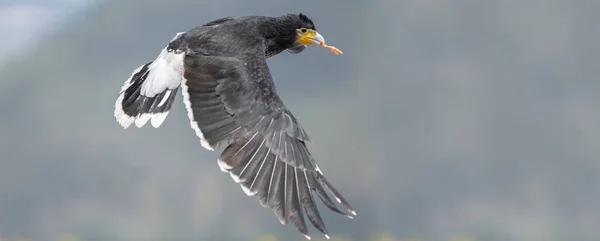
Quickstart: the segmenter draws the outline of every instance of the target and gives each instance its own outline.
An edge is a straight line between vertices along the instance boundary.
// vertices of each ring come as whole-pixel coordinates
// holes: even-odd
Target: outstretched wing
[[[177,34],[161,52],[156,59],[137,68],[125,82],[115,104],[115,110],[114,115],[120,125],[127,129],[133,122],[138,127],[142,127],[150,120],[152,125],[156,128],[162,124],[170,110],[180,86],[183,70],[183,62],[185,55],[185,47],[183,43],[185,36],[184,31]]]
[[[264,56],[241,55],[234,57],[208,56],[200,54],[186,57],[182,91],[191,126],[196,132],[205,148],[212,150],[219,145],[227,145],[218,161],[221,170],[229,173],[235,182],[239,183],[247,195],[257,197],[262,205],[272,209],[282,225],[290,222],[309,239],[305,218],[305,214],[310,222],[327,237],[327,232],[316,205],[314,196],[318,196],[329,209],[351,217],[356,214],[345,199],[340,194],[327,180],[316,164],[305,144],[309,137],[290,111],[286,108],[277,94]],[[348,213],[338,209],[330,197],[331,193]]]

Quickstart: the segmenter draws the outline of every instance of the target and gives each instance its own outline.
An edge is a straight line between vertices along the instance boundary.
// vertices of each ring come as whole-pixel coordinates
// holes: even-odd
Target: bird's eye
[[[306,33],[307,31],[307,29],[303,28],[301,30],[302,33]]]

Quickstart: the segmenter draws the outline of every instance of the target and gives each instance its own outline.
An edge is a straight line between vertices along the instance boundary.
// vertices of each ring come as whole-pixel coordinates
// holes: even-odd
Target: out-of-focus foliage
[[[337,236],[333,236],[328,239],[320,236],[312,237],[311,240],[314,241],[426,241],[428,240],[413,237],[409,238],[399,238],[388,232],[382,232],[363,239],[354,239],[347,237]],[[83,238],[73,234],[66,234],[57,238],[56,241],[88,241]],[[274,235],[261,235],[252,240],[257,241],[282,241],[285,239],[281,239]],[[465,235],[458,235],[448,239],[444,239],[450,241],[477,241],[477,240]],[[33,241],[29,239],[24,237],[4,238],[0,237],[0,241]],[[295,239],[293,240],[304,241],[307,239],[302,238]]]

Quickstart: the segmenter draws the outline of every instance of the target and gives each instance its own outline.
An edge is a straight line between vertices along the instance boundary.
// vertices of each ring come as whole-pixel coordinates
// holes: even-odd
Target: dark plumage
[[[134,123],[140,128],[150,119],[154,127],[158,127],[164,120],[173,102],[173,97],[181,87],[185,105],[191,125],[200,139],[203,147],[212,150],[218,146],[226,146],[217,162],[221,170],[229,173],[248,195],[257,197],[262,205],[272,209],[282,225],[290,222],[309,239],[305,217],[328,238],[327,231],[318,211],[315,199],[315,195],[331,210],[351,217],[356,214],[349,204],[326,179],[306,146],[309,137],[292,113],[287,109],[277,94],[266,59],[287,50],[291,53],[300,53],[308,44],[318,44],[337,53],[342,52],[324,44],[324,39],[316,30],[313,22],[303,14],[289,14],[278,17],[250,16],[233,18],[229,17],[216,20],[175,36],[156,59],[135,70],[123,87],[115,107],[115,115],[119,123],[126,128]],[[344,210],[338,209],[330,196],[334,197]]]

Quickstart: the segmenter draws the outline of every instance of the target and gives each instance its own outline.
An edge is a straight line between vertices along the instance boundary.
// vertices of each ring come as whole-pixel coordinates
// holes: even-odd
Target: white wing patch
[[[156,59],[152,62],[148,68],[149,73],[141,87],[141,94],[148,97],[152,97],[168,89],[172,90],[178,87],[181,83],[183,70],[183,61],[185,56],[185,52],[174,50],[169,50],[165,47]],[[178,33],[172,41],[179,37],[182,33]]]
[[[141,66],[132,72],[131,76],[125,82],[121,89],[120,94],[115,104],[115,110],[114,114],[117,121],[122,127],[127,128],[134,123],[138,128],[143,127],[149,120],[154,128],[158,128],[164,121],[169,112],[176,93],[181,83],[184,64],[185,52],[178,49],[170,49],[168,46],[163,49],[156,59],[149,63]],[[179,32],[169,43],[169,45],[182,36],[186,32]]]

